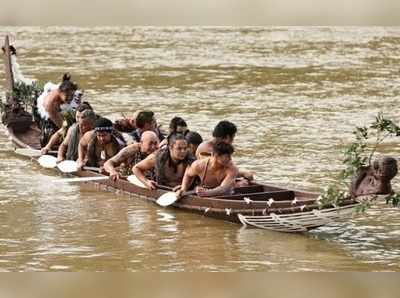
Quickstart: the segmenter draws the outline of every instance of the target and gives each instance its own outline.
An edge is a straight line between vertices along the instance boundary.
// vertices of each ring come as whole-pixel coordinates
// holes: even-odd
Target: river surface
[[[170,28],[138,27],[71,28],[67,27],[0,27],[0,37],[10,33],[17,47],[20,65],[25,76],[44,81],[58,82],[67,70],[85,91],[85,98],[103,115],[115,118],[145,109],[153,109],[159,122],[166,128],[172,116],[179,115],[186,119],[191,130],[199,131],[206,139],[217,122],[224,119],[233,121],[238,127],[235,161],[240,167],[255,171],[257,180],[282,186],[317,191],[334,182],[342,166],[342,149],[353,140],[352,130],[358,125],[368,125],[381,110],[388,117],[400,123],[400,27],[360,27],[176,27]],[[303,234],[287,234],[254,229],[244,229],[237,225],[169,209],[164,209],[135,197],[100,191],[86,185],[56,185],[50,182],[58,175],[14,154],[2,126],[0,136],[0,271],[321,271],[400,271],[400,210],[379,202],[364,214]],[[400,153],[399,139],[392,139],[379,148],[378,152],[398,157]],[[396,176],[393,187],[400,189],[399,180]],[[0,74],[0,82],[4,81],[4,70]],[[3,83],[0,88],[1,98],[4,93]]]

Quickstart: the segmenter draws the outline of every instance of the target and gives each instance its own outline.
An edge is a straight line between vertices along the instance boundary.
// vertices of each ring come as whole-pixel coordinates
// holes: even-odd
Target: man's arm
[[[64,128],[60,128],[59,130],[52,135],[49,141],[46,145],[46,146],[41,149],[42,154],[46,154],[58,143],[59,143],[60,138],[64,131]]]
[[[145,172],[154,168],[156,163],[156,156],[153,152],[153,154],[151,154],[145,159],[140,162],[134,166],[132,170],[134,174],[148,189],[152,189],[153,190],[157,188],[157,185],[155,181],[147,179],[144,174]]]
[[[221,184],[221,185],[212,189],[201,189],[196,193],[200,196],[208,197],[224,195],[230,192],[234,186],[235,182],[235,179],[238,173],[238,171],[236,167],[232,167],[227,170],[227,174]]]
[[[123,148],[119,153],[108,160],[106,162],[104,165],[104,170],[109,173],[111,178],[115,181],[119,179],[120,177],[119,173],[118,172],[115,168],[117,167],[128,160],[130,156],[137,153],[140,149],[137,144],[132,144],[127,147]]]
[[[199,160],[195,160],[191,165],[187,167],[183,178],[181,188],[176,191],[176,194],[179,199],[183,196],[184,192],[188,191],[189,188],[192,184],[195,177],[200,175],[201,171],[201,161]]]
[[[94,133],[94,131],[88,131],[90,132],[86,132],[79,142],[78,151],[78,158],[77,162],[78,164],[78,168],[81,169],[86,163],[86,157],[89,141]]]
[[[65,156],[69,145],[71,140],[72,131],[73,127],[70,127],[67,132],[66,136],[63,141],[59,147],[57,157],[57,161],[60,162],[64,160],[65,160]],[[51,140],[50,141],[51,143]]]

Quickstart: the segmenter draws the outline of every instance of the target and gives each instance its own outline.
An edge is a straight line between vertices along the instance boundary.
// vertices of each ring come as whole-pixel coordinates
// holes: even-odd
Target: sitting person
[[[150,155],[145,159],[137,164],[133,169],[133,174],[149,189],[153,190],[157,188],[157,185],[162,185],[172,187],[180,186],[186,169],[195,159],[189,152],[187,142],[182,134],[173,134],[168,137],[168,146],[164,149],[162,149]],[[154,169],[155,175],[154,180],[145,178],[145,173]]]
[[[186,135],[185,134],[185,138],[188,143],[189,149],[193,156],[195,156],[198,147],[203,141],[203,140],[200,134],[196,132],[192,131],[188,131]]]
[[[112,123],[109,119],[103,118],[96,119],[96,121],[94,130],[88,132],[80,139],[78,150],[78,168],[80,169],[86,165],[92,167],[100,167],[101,169],[106,161],[117,154],[125,145],[124,141],[115,135]]]
[[[66,159],[69,160],[78,160],[78,151],[79,143],[85,133],[93,130],[97,117],[95,113],[91,109],[87,109],[82,111],[78,108],[77,113],[77,123],[73,124],[68,130],[66,135],[58,150],[58,156],[57,161],[60,162]]]
[[[157,122],[152,111],[142,111],[140,112],[139,112],[135,120],[136,129],[131,135],[132,137],[135,142],[140,142],[141,134],[145,131],[154,131],[157,135],[160,141],[164,140],[165,136],[164,135],[160,130],[161,129],[157,126]]]
[[[131,174],[132,167],[139,163],[139,162],[143,160],[149,155],[157,150],[159,145],[159,141],[157,135],[152,131],[146,131],[142,133],[142,134],[140,143],[136,143],[129,145],[121,150],[119,153],[107,161],[104,165],[105,171],[109,173],[110,177],[116,182],[120,177],[120,173],[115,169],[123,163],[126,174]]]
[[[82,114],[85,110],[92,110],[92,109],[91,105],[87,102],[83,102],[76,108],[75,115],[75,119],[69,119],[64,121],[63,124],[62,128],[61,128],[52,135],[49,141],[46,146],[41,149],[42,154],[46,154],[51,150],[59,145],[65,137],[69,129],[73,124],[78,123],[80,118]]]
[[[75,91],[78,90],[78,86],[69,79],[71,79],[69,74],[64,74],[62,82],[59,86],[48,87],[38,99],[37,104],[37,110],[40,116],[40,127],[42,132],[41,137],[41,143],[42,147],[46,146],[49,141],[51,136],[59,129],[62,127],[64,119],[61,108],[64,104],[68,104],[72,101]]]
[[[197,176],[200,180],[200,185],[195,188],[196,194],[200,196],[217,196],[231,194],[232,190],[235,185],[235,179],[238,173],[238,170],[232,161],[231,157],[234,151],[233,145],[222,142],[213,143],[213,151],[212,156],[206,159],[196,160],[187,170],[184,176],[181,189],[177,190],[177,195],[179,199],[182,196],[184,192],[188,191]]]
[[[189,132],[187,125],[187,124],[183,118],[179,117],[175,116],[177,117],[172,118],[169,125],[169,134],[180,133],[184,135]],[[167,145],[167,140],[165,139],[161,142],[160,147],[161,148],[162,148]]]
[[[224,142],[228,144],[232,144],[234,140],[235,136],[237,132],[237,126],[231,122],[227,121],[220,121],[215,127],[213,133],[213,137],[211,140],[205,141],[200,144],[197,149],[196,154],[197,159],[206,158],[212,155],[213,149],[213,145],[218,142]]]
[[[234,139],[237,131],[236,125],[231,122],[227,121],[221,121],[215,126],[213,133],[213,137],[211,140],[205,141],[199,145],[197,149],[196,154],[197,159],[206,158],[212,155],[213,149],[213,145],[218,142],[223,142],[229,144],[233,144]],[[239,181],[237,186],[244,186],[248,185],[251,180],[255,179],[253,173],[239,169],[238,178],[244,178],[243,180]]]

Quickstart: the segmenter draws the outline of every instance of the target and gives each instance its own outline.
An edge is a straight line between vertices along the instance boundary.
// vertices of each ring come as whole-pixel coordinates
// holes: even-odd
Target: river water
[[[179,115],[186,119],[191,130],[199,131],[206,139],[217,122],[226,119],[236,123],[239,130],[236,140],[235,161],[240,167],[255,171],[257,180],[300,189],[319,191],[334,181],[342,167],[342,149],[353,140],[352,131],[356,125],[368,125],[381,110],[389,118],[400,122],[399,102],[400,94],[400,27],[264,27],[105,27],[101,28],[37,27],[0,27],[0,37],[10,33],[17,47],[20,65],[25,76],[44,81],[58,82],[67,70],[85,91],[85,98],[103,115],[113,118],[131,114],[137,110],[152,109],[165,128],[172,116]],[[244,229],[236,225],[174,210],[164,209],[135,197],[100,191],[86,185],[55,185],[50,182],[58,175],[15,155],[2,126],[0,136],[0,271],[265,271],[400,271],[400,210],[380,202],[364,214],[303,234],[286,234],[254,229]],[[378,152],[398,157],[400,152],[399,139],[392,139],[379,148]],[[394,186],[399,189],[399,179],[395,177]],[[4,82],[4,72],[0,71],[0,80]],[[2,84],[0,94],[5,94]]]

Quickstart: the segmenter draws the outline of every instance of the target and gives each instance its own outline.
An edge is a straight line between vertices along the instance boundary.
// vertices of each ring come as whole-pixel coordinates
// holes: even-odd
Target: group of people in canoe
[[[238,170],[232,159],[234,151],[233,142],[238,129],[232,122],[222,121],[217,124],[212,133],[212,138],[204,141],[200,134],[189,130],[187,123],[180,117],[175,117],[170,121],[168,134],[161,130],[153,111],[140,111],[130,118],[125,118],[114,122],[95,113],[92,107],[88,102],[82,101],[82,93],[69,75],[65,74],[60,85],[47,84],[43,93],[38,99],[35,111],[35,118],[41,130],[42,155],[52,150],[58,149],[57,161],[76,160],[80,170],[86,167],[98,167],[102,173],[107,174],[115,181],[127,176],[133,174],[149,189],[157,189],[159,185],[171,187],[180,198],[186,191],[193,190],[200,196],[218,196],[232,193],[233,187],[247,185],[253,178],[252,173]]]

